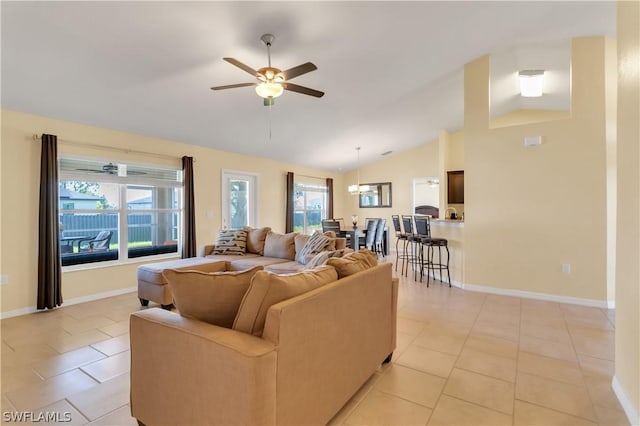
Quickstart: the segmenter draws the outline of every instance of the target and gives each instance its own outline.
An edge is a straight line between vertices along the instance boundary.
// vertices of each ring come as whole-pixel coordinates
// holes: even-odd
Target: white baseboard
[[[624,389],[615,375],[612,380],[612,388],[620,403],[629,421],[632,426],[636,426],[640,425],[640,415],[633,406]]]
[[[526,291],[500,288],[470,284],[463,284],[462,288],[466,290],[488,293],[493,294],[542,300],[560,303],[565,303],[592,307],[608,309],[608,302],[599,300],[579,298],[568,296],[564,296]]]
[[[95,294],[64,300],[62,307],[64,307],[86,302],[93,301],[137,291],[137,286],[130,287],[116,290],[114,290]],[[4,319],[38,312],[37,307],[28,307],[0,313],[0,319]]]

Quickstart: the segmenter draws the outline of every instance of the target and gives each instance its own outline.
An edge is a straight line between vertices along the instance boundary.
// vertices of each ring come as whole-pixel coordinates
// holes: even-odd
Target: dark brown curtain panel
[[[331,178],[327,178],[326,180],[327,194],[327,218],[325,219],[330,219],[334,218],[333,197],[334,199],[333,188],[333,179]]]
[[[285,232],[288,233],[293,232],[294,214],[294,204],[295,200],[294,185],[294,172],[287,172],[286,181],[286,217]]]
[[[182,158],[184,193],[184,233],[182,253],[182,258],[188,258],[197,256],[196,241],[195,205],[194,200],[194,186],[193,163],[193,157],[183,156]]]
[[[37,309],[51,309],[63,304],[61,285],[61,258],[59,246],[58,174],[57,151],[57,137],[53,135],[43,134],[41,140],[41,160],[39,208],[38,273]]]

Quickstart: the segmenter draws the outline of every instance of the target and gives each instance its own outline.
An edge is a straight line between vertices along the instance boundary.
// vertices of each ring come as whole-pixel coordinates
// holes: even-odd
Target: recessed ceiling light
[[[392,153],[391,149],[390,151],[387,151],[381,154],[383,156],[384,156],[388,155]]]

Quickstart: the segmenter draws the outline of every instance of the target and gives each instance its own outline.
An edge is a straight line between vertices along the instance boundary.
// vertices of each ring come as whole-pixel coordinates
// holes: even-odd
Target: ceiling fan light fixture
[[[264,82],[257,85],[255,90],[258,95],[263,98],[274,98],[278,97],[283,94],[284,89],[282,85],[278,83],[268,82]]]

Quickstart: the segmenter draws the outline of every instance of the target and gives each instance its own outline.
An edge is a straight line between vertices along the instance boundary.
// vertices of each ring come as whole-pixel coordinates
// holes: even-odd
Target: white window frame
[[[59,157],[59,161],[63,159],[84,160],[105,163],[118,163],[130,166],[138,165],[147,168],[159,170],[169,170],[178,174],[178,180],[173,184],[162,185],[155,181],[141,177],[132,176],[118,177],[69,172],[59,170],[58,181],[72,181],[106,183],[116,184],[118,188],[118,208],[112,209],[59,209],[59,214],[70,213],[105,214],[118,214],[118,259],[100,261],[63,266],[62,271],[70,271],[101,268],[119,265],[137,263],[178,257],[182,251],[184,219],[184,191],[182,181],[182,171],[178,168],[146,163],[136,163],[116,161],[102,158],[93,158],[64,155]],[[176,187],[178,207],[174,209],[144,209],[139,211],[145,213],[162,212],[160,213],[174,212],[178,214],[177,251],[175,252],[149,255],[129,258],[128,247],[128,215],[137,210],[127,208],[127,188],[131,185],[136,185],[156,187]]]

